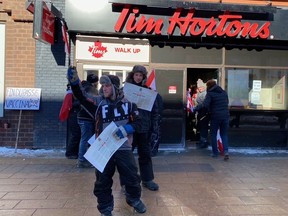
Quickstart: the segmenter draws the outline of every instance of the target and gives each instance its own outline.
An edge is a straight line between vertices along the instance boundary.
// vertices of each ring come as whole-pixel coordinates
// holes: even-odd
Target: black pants
[[[112,211],[114,207],[114,201],[112,193],[113,177],[116,167],[119,173],[120,177],[125,182],[126,196],[126,200],[132,203],[139,200],[141,196],[140,176],[136,173],[138,172],[133,152],[130,150],[117,150],[107,164],[102,174],[96,169],[96,180],[94,188],[94,194],[97,198],[98,204],[97,209],[98,207],[99,212],[103,213]]]
[[[210,119],[209,114],[205,113],[199,113],[197,116],[197,121],[198,127],[200,134],[200,142],[207,142],[208,138],[209,123]]]
[[[150,181],[154,179],[154,175],[152,162],[151,153],[151,146],[149,142],[150,136],[150,134],[148,133],[134,133],[133,140],[133,145],[136,146],[137,146],[138,158],[139,167],[140,171],[141,180],[144,181]]]
[[[66,150],[65,156],[78,156],[79,146],[80,141],[81,137],[81,131],[77,121],[77,111],[70,110],[72,111],[70,112],[67,124],[68,132],[68,137],[67,141]]]

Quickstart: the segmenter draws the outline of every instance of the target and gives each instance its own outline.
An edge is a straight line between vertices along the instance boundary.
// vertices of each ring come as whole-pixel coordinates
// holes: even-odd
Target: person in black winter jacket
[[[100,81],[101,87],[99,91],[99,96],[94,96],[85,92],[81,85],[77,72],[75,67],[70,67],[67,72],[67,77],[71,85],[73,93],[83,106],[89,108],[94,108],[95,112],[95,116],[94,121],[96,122],[95,133],[97,137],[112,121],[117,125],[118,129],[110,135],[120,139],[127,137],[127,139],[111,157],[108,162],[102,173],[96,169],[96,180],[94,186],[94,194],[97,198],[98,203],[97,207],[102,216],[112,216],[112,212],[114,207],[114,201],[112,193],[113,177],[117,167],[120,177],[124,179],[126,183],[126,203],[135,209],[135,211],[139,213],[146,213],[146,207],[141,200],[141,192],[140,177],[137,172],[137,167],[135,159],[131,149],[132,148],[133,134],[135,131],[139,131],[141,127],[141,123],[136,104],[130,102],[124,98],[124,94],[120,88],[120,80],[117,76],[111,75],[104,75],[100,77]]]
[[[194,111],[198,111],[204,108],[208,109],[210,116],[211,143],[212,147],[212,157],[218,157],[217,138],[217,132],[220,128],[220,135],[222,140],[224,151],[224,160],[229,160],[228,145],[228,135],[227,135],[229,123],[229,110],[228,106],[229,102],[228,96],[225,90],[224,90],[218,85],[217,85],[215,80],[210,80],[206,82],[207,89],[207,93],[204,102],[194,108]]]
[[[90,106],[84,107],[86,106],[81,105],[81,109],[78,113],[77,118],[81,131],[81,138],[79,147],[77,168],[91,168],[92,166],[84,157],[89,145],[88,140],[94,135],[95,131],[95,122],[94,118],[95,112],[95,106]],[[87,76],[87,80],[83,80],[81,83],[83,90],[88,94],[92,95],[96,95],[98,94],[97,90],[98,78],[99,77],[94,74],[90,74]]]
[[[151,153],[150,135],[151,136],[152,119],[154,123],[159,122],[159,109],[158,104],[154,102],[151,112],[149,111],[138,108],[141,119],[141,131],[134,133],[133,147],[137,147],[138,155],[138,159],[141,179],[142,181],[142,185],[148,189],[153,191],[157,191],[160,187],[154,181],[154,174]],[[146,88],[149,88],[145,84],[147,77],[147,71],[145,67],[141,65],[135,65],[132,70],[128,75],[125,82],[129,83]],[[122,181],[120,181],[122,186],[126,184]]]

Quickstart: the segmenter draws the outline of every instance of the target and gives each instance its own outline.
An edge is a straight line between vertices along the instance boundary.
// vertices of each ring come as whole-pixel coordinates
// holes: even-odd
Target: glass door
[[[120,66],[116,66],[110,65],[112,66],[102,65],[92,65],[84,64],[83,67],[83,79],[86,79],[88,75],[92,73],[96,75],[100,78],[103,75],[115,75],[119,77],[120,81],[120,87],[122,87],[125,80],[128,74],[132,69],[132,67]],[[99,88],[102,86],[98,85],[98,89]]]

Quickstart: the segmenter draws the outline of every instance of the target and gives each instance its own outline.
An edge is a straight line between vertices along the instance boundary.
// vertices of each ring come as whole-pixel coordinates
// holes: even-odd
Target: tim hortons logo
[[[198,36],[207,35],[205,36],[229,37],[256,38],[267,39],[270,34],[269,25],[270,27],[270,22],[266,22],[261,26],[257,23],[241,22],[242,16],[233,14],[225,13],[217,18],[212,17],[209,19],[198,18],[194,17],[195,9],[190,9],[185,17],[181,16],[182,8],[177,8],[172,16],[168,19],[169,21],[167,32],[168,35],[174,35],[175,29],[178,28],[181,35],[184,36],[189,32],[191,36]],[[116,32],[121,32],[124,28],[129,33],[141,33],[145,32],[148,34],[162,35],[163,28],[165,24],[163,19],[156,19],[153,17],[147,18],[139,13],[139,9],[135,7],[130,9],[131,6],[127,5],[123,9],[114,27]]]
[[[107,51],[107,47],[102,46],[102,43],[98,41],[94,42],[94,45],[91,46],[90,45],[88,51],[91,52],[92,56],[97,57],[95,58],[99,58],[103,57],[103,56]]]

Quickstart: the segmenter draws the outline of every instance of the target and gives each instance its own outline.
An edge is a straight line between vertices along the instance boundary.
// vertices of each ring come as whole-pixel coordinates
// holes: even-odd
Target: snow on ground
[[[24,157],[28,158],[32,157],[51,158],[61,158],[65,157],[65,150],[61,149],[39,149],[35,150],[29,149],[19,149],[3,147],[0,147],[0,156],[5,157]],[[278,156],[276,155],[287,156],[288,154],[288,150],[286,149],[281,149],[259,148],[230,148],[229,151],[231,154],[235,154],[240,155],[238,154],[247,155],[267,155],[267,156],[271,155]],[[169,149],[170,150],[164,150],[168,152],[173,152],[173,150]],[[178,151],[174,149],[175,152],[180,152]],[[209,150],[211,150],[211,147],[209,147]],[[161,148],[160,151],[161,153]]]

